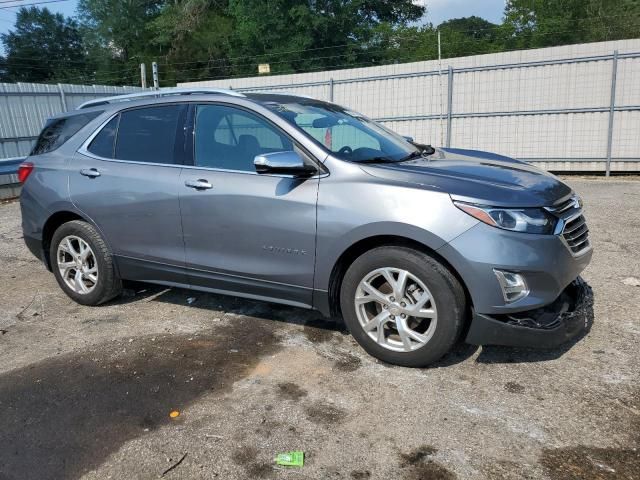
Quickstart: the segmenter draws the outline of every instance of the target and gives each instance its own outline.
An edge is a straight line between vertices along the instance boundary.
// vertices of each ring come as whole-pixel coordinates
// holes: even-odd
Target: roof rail
[[[77,109],[81,109],[121,102],[124,101],[132,101],[145,98],[159,98],[167,96],[180,95],[211,94],[220,94],[241,97],[245,97],[243,93],[228,89],[205,87],[199,87],[195,88],[167,88],[159,90],[153,90],[129,94],[98,98],[85,102],[78,106]]]

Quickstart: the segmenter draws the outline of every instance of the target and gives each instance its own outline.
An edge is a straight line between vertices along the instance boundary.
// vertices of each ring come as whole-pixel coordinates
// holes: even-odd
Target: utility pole
[[[146,72],[146,66],[143,62],[140,65],[140,70],[141,86],[143,89],[147,89]]]
[[[155,90],[159,90],[159,89],[158,67],[157,62],[152,62],[152,71],[154,88]]]
[[[443,110],[444,106],[443,102],[442,79],[442,74],[441,39],[441,35],[439,29],[437,32],[438,56],[439,63],[438,74],[439,85],[440,101],[440,115],[439,113],[440,123],[441,135],[440,146],[444,145],[444,125]]]

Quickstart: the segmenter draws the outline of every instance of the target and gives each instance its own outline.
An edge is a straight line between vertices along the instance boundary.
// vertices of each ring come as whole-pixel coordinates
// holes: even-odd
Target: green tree
[[[424,8],[415,4],[410,0],[354,0],[347,2],[339,0],[229,0],[229,14],[234,20],[234,33],[231,44],[234,71],[243,74],[255,74],[258,63],[271,63],[273,73],[333,68],[353,64],[371,63],[383,58],[376,35],[376,29],[386,24],[392,28],[404,26],[409,22],[417,20],[424,14]]]
[[[505,47],[509,49],[543,47],[568,44],[629,38],[637,36],[640,12],[640,3],[636,0],[508,0],[505,9],[504,29],[506,33]]]
[[[0,35],[7,56],[0,61],[0,77],[5,81],[53,82],[78,81],[85,77],[88,68],[77,22],[60,14],[54,14],[46,8],[40,9],[35,7],[22,8],[18,11],[14,28],[8,33]]]
[[[165,2],[161,0],[80,0],[77,9],[82,29],[83,42],[94,64],[95,73],[94,80],[100,83],[129,84],[138,82],[139,74],[139,63],[152,60],[162,53],[152,47],[151,42],[152,36],[147,28],[148,24],[158,17]]]
[[[160,15],[147,26],[151,36],[151,45],[156,51],[164,53],[160,66],[163,82],[171,83],[190,80],[207,79],[232,75],[229,61],[230,41],[233,30],[233,20],[227,13],[227,0],[214,1],[208,0],[187,0],[168,4],[164,7]]]
[[[441,23],[437,28],[441,33],[442,54],[446,57],[454,57],[490,53],[503,50],[503,32],[500,26],[476,16],[467,17],[452,19]]]

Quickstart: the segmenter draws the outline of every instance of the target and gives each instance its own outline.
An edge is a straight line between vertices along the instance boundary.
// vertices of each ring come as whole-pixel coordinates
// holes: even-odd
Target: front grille
[[[589,247],[590,243],[588,235],[589,231],[586,224],[585,217],[581,214],[565,223],[565,226],[562,235],[571,251],[575,254],[578,254]]]
[[[546,209],[548,211],[559,218],[560,233],[566,245],[574,256],[585,252],[590,248],[589,231],[584,217],[582,213],[582,206],[577,196],[573,196],[568,199],[562,201]]]

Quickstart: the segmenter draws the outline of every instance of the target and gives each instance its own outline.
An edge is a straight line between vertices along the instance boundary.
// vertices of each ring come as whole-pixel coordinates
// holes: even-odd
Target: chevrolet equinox
[[[579,196],[555,176],[515,159],[479,151],[430,147],[401,136],[362,115],[337,105],[301,96],[251,93],[202,88],[164,90],[95,100],[48,120],[28,159],[20,166],[22,225],[26,245],[52,271],[63,292],[82,305],[99,305],[119,295],[123,280],[144,281],[316,309],[328,316],[342,316],[351,334],[368,353],[386,362],[407,366],[424,366],[438,360],[459,340],[478,345],[492,344],[531,347],[554,347],[573,338],[585,329],[584,321],[574,313],[587,288],[578,276],[591,259],[592,250]]]

